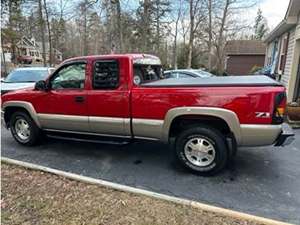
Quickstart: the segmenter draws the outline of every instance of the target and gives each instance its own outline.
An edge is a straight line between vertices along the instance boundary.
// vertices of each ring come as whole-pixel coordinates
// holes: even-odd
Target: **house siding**
[[[282,74],[281,82],[287,89],[288,87],[288,86],[291,74],[292,64],[294,52],[295,46],[295,38],[296,28],[292,29],[290,32],[290,34],[288,48],[286,62],[284,72],[283,76]]]
[[[287,101],[290,102],[295,101],[300,98],[300,94],[297,87],[300,87],[300,21],[300,0],[290,0],[290,4],[287,11],[285,16],[281,23],[269,34],[265,40],[265,42],[267,45],[265,64],[270,64],[272,67],[272,72],[279,75],[279,81],[286,87],[287,97]],[[283,51],[281,47],[281,52],[274,54],[276,58],[270,63],[271,54],[270,55],[270,50],[273,44],[278,42],[280,47],[283,39],[283,43],[287,43],[287,46],[283,49],[287,51]],[[288,42],[287,42],[282,38],[287,34],[289,35]],[[275,52],[277,48],[273,48],[276,49],[272,52]],[[284,52],[286,54],[281,54]]]

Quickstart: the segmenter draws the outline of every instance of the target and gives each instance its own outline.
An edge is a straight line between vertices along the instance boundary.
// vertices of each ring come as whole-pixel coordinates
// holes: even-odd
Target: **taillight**
[[[284,118],[286,107],[286,96],[285,92],[281,92],[277,94],[276,94],[275,98],[274,113],[273,111],[272,123],[275,124],[280,124],[284,122]]]

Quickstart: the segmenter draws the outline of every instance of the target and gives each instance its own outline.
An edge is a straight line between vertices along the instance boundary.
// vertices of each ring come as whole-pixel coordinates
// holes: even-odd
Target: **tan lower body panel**
[[[71,115],[49,114],[38,114],[38,119],[43,129],[50,129],[72,131],[78,131],[95,133],[112,135],[129,136],[131,135],[130,124],[130,118],[99,117],[79,116]]]
[[[82,131],[86,132],[90,131],[88,120],[88,117],[86,116],[63,115],[58,114],[38,114],[38,119],[40,123],[41,127],[41,128],[46,129],[69,130]]]
[[[242,142],[241,142],[240,146],[260,146],[271,145],[275,142],[282,130],[282,126],[280,125],[251,125],[241,124],[241,138]]]
[[[162,137],[162,133],[163,125],[164,121],[163,120],[143,119],[132,119],[132,126],[133,134],[135,137],[151,139],[156,139],[160,140]]]
[[[89,117],[90,131],[90,132],[107,134],[112,135],[118,135],[129,136],[131,135],[130,124],[130,119],[128,118],[123,118],[105,117]]]
[[[103,134],[121,136],[131,136],[130,122],[130,118],[101,117],[77,116],[71,115],[49,114],[38,114],[38,119],[42,129],[51,129],[65,131],[88,132],[98,134]],[[243,124],[240,125],[241,141],[238,146],[259,146],[270,145],[274,143],[282,130],[282,125],[253,125]],[[163,128],[164,122],[163,120],[145,119],[134,119],[132,121],[132,128],[133,136],[137,138],[143,138],[155,140],[161,140],[163,135]]]

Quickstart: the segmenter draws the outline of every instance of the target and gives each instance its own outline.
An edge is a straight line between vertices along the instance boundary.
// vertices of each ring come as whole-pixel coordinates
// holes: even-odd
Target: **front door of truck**
[[[49,90],[48,90],[39,104],[38,111],[38,116],[41,124],[44,129],[66,130],[75,131],[89,131],[87,108],[87,92],[85,88],[86,78],[86,62],[80,62],[70,62],[63,66],[50,77],[49,82]]]
[[[92,63],[91,86],[87,97],[89,117],[89,121],[91,132],[107,135],[129,137],[131,132],[130,131],[129,97],[130,98],[127,86],[126,75],[125,77],[126,70],[122,69],[126,60],[122,61],[122,59],[107,59],[103,60],[96,60]]]

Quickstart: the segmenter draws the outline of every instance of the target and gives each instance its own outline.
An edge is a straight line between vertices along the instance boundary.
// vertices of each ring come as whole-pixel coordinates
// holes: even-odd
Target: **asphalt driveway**
[[[144,142],[134,143],[127,146],[114,146],[97,144],[66,141],[50,139],[40,146],[28,148],[17,144],[6,129],[2,128],[1,142],[2,156],[46,166],[53,168],[127,185],[175,196],[181,197],[252,214],[271,218],[293,223],[300,224],[300,130],[295,130],[297,140],[290,146],[283,148],[266,147],[260,148],[240,148],[235,162],[225,172],[213,177],[202,177],[191,174],[174,163],[172,151],[167,146],[158,143]]]

